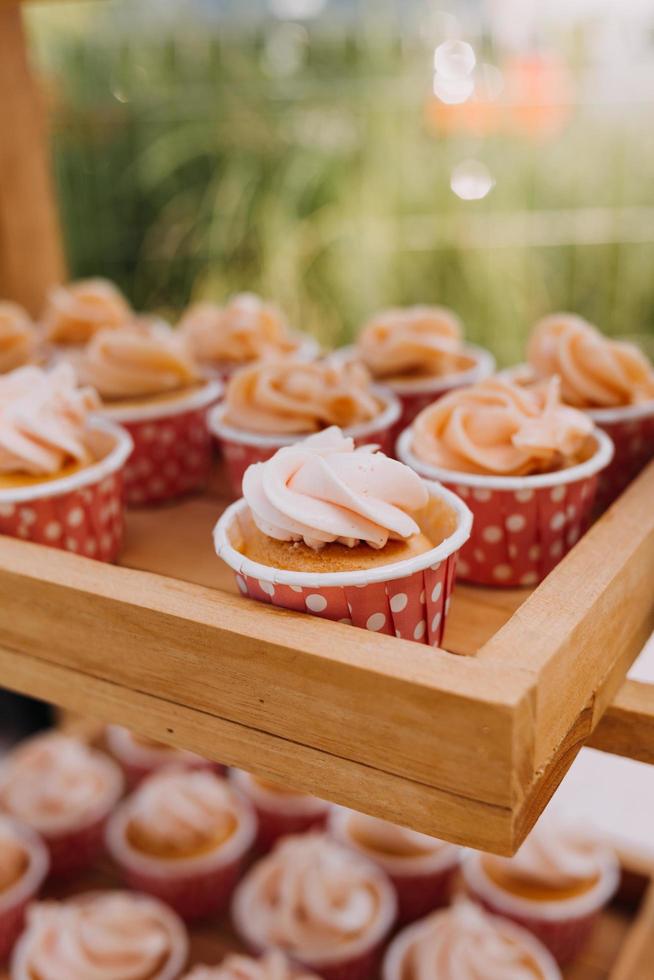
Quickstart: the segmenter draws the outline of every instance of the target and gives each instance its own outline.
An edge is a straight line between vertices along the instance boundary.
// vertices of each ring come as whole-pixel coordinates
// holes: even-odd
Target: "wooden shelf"
[[[256,603],[236,595],[231,574],[212,552],[210,530],[224,504],[216,492],[174,506],[130,514],[122,568],[6,538],[0,543],[0,684],[100,719],[125,724],[142,733],[442,837],[496,852],[511,853],[524,838],[582,745],[593,733],[596,746],[641,758],[654,758],[654,702],[646,685],[627,685],[601,720],[654,624],[654,464],[634,483],[538,589],[509,591],[456,587],[444,651]]]

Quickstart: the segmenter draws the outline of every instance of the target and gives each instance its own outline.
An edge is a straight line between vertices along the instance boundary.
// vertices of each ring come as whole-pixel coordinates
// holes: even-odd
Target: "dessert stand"
[[[170,506],[128,513],[126,548],[117,567],[11,538],[0,538],[0,684],[94,718],[128,726],[135,731],[277,781],[462,844],[508,855],[518,849],[583,744],[654,763],[654,688],[624,678],[654,625],[654,467],[651,463],[537,589],[497,590],[456,586],[442,650],[255,603],[238,596],[231,573],[213,554],[210,530],[227,502],[219,469],[205,494]],[[13,138],[0,141],[0,294],[38,312],[48,287],[66,276],[49,171],[46,136],[37,84],[29,71],[19,3],[0,4],[0,128]],[[650,951],[654,902],[650,891],[624,944],[625,924],[597,931],[596,943],[608,944],[611,935],[623,961],[640,934]],[[644,977],[626,963],[612,978]],[[570,977],[606,976],[585,971]]]

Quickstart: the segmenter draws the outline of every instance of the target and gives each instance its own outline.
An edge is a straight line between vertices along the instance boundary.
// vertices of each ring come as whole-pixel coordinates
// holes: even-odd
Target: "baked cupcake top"
[[[127,324],[133,316],[130,306],[118,288],[109,280],[101,278],[92,278],[79,280],[53,288],[48,295],[42,319],[46,340],[56,344],[67,345],[84,344],[99,330],[105,328],[111,329]]]
[[[293,964],[278,950],[272,950],[259,958],[236,954],[228,955],[218,966],[197,966],[186,975],[184,980],[317,980],[313,975]]]
[[[498,376],[470,386],[452,391],[422,411],[413,423],[411,448],[416,457],[427,464],[453,471],[491,475],[517,476],[556,471],[581,462],[589,452],[589,439],[593,431],[593,424],[585,414],[561,404],[558,379],[553,379],[530,390]]]
[[[389,539],[406,540],[419,533],[420,529],[411,514],[427,504],[428,492],[422,480],[408,467],[369,447],[355,449],[353,440],[344,436],[337,427],[331,427],[294,445],[278,450],[270,460],[249,466],[243,478],[243,494],[255,523],[261,532],[273,539],[286,542],[301,541],[310,548],[318,550],[328,543],[337,542],[352,547],[364,541],[374,549],[382,549]]]
[[[382,409],[382,402],[371,389],[370,375],[364,366],[354,362],[337,365],[326,361],[302,362],[284,358],[259,362],[242,369],[232,376],[226,387],[223,421],[228,425],[251,432],[282,434],[309,433],[318,431],[332,425],[349,427],[367,422],[376,417]]]
[[[357,355],[369,369],[375,378],[391,379],[395,378],[439,376],[468,368],[472,363],[463,350],[461,321],[450,309],[438,306],[415,305],[410,307],[389,309],[376,314],[363,328],[356,342]]]
[[[195,856],[222,847],[233,835],[244,818],[245,805],[226,780],[208,770],[171,769],[150,775],[129,798],[124,805],[125,809],[127,838],[134,849],[148,855],[164,859]]]
[[[268,855],[255,864],[237,889],[234,906],[236,926],[242,928],[254,944],[264,949],[278,947],[299,961],[311,964],[347,956],[350,951],[380,941],[389,929],[395,914],[394,894],[384,874],[371,862],[322,833],[308,833],[282,839]]]
[[[548,890],[558,893],[565,892],[575,895],[593,886],[599,878],[607,862],[609,852],[607,848],[595,834],[584,828],[552,819],[541,819],[512,858],[485,855],[482,860],[486,871],[495,883],[525,897],[544,898]]]
[[[13,822],[5,817],[0,816],[0,895],[14,885],[24,874],[29,862],[29,856],[26,843],[18,832]]]
[[[385,980],[488,980],[553,980],[560,976],[549,955],[530,934],[501,918],[487,914],[481,907],[465,900],[458,900],[450,908],[433,913],[398,935],[386,955],[384,974]]]
[[[37,343],[37,336],[36,329],[26,311],[17,304],[9,302],[0,302],[0,375],[25,364],[30,361],[35,351]]]
[[[527,348],[527,361],[538,379],[558,375],[561,380],[561,393],[564,403],[581,408],[606,408],[643,403],[654,400],[654,366],[634,344],[612,340],[604,336],[592,325],[580,317],[572,314],[560,313],[545,317],[535,326]]]
[[[445,848],[453,847],[441,840],[378,818],[343,808],[337,808],[331,813],[330,824],[337,837],[364,853],[390,871],[411,864],[417,864],[436,854],[441,854]]]
[[[186,960],[187,939],[183,926],[173,912],[157,900],[141,895],[120,891],[87,893],[65,902],[39,902],[28,909],[26,930],[20,940],[11,967],[21,969],[11,976],[39,980],[157,980],[161,977],[171,980],[178,976]]]
[[[100,405],[95,394],[90,388],[77,388],[74,369],[65,363],[47,371],[34,366],[22,367],[0,377],[0,473],[10,474],[16,473],[46,476],[56,474],[69,463],[85,464],[91,462],[91,456],[85,442],[90,413]]]
[[[113,330],[102,330],[92,338],[80,358],[78,368],[81,380],[93,386],[105,402],[160,395],[189,388],[200,380],[198,370],[183,337],[164,324],[156,322],[148,324],[134,324]]]
[[[241,293],[232,297],[224,307],[208,302],[201,302],[191,305],[180,320],[180,328],[188,339],[193,354],[201,363],[226,364],[241,364],[264,357],[276,356],[296,350],[298,344],[291,334],[285,317],[278,308],[251,293]]]
[[[9,753],[0,765],[0,810],[24,822],[47,836],[86,822],[116,802],[122,790],[122,779],[119,768],[106,756],[89,748],[77,739],[55,732],[50,732],[30,738],[21,743]]]

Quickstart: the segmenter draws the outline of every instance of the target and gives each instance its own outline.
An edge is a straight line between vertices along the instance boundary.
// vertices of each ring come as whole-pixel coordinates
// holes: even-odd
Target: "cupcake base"
[[[90,868],[104,852],[104,835],[107,817],[106,813],[94,822],[66,833],[55,835],[42,835],[48,849],[50,857],[50,875],[55,876],[68,877]]]
[[[275,793],[259,783],[250,773],[235,769],[230,771],[230,779],[253,806],[257,820],[257,835],[255,845],[258,852],[267,852],[279,838],[295,834],[305,833],[313,829],[320,829],[326,824],[330,806],[326,801],[307,795]]]

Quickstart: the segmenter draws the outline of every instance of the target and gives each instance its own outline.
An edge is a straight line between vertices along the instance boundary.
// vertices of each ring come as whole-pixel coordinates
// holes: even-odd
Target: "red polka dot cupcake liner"
[[[654,401],[643,405],[627,406],[623,408],[588,410],[587,414],[592,418],[597,427],[607,433],[614,443],[615,450],[613,461],[599,474],[596,501],[596,510],[603,511],[625,490],[628,485],[654,457]]]
[[[600,912],[608,903],[618,888],[620,877],[619,867],[616,860],[607,859],[598,880],[591,890],[577,897],[565,900],[540,902],[515,896],[496,885],[485,873],[479,852],[468,852],[462,866],[464,882],[467,892],[490,912],[507,918],[529,931],[545,946],[560,965],[567,964],[577,956],[589,939]]]
[[[422,410],[451,391],[483,380],[494,373],[496,364],[493,356],[487,349],[467,343],[463,348],[463,354],[473,361],[472,366],[464,371],[455,372],[439,377],[384,381],[384,385],[391,390],[400,402],[401,412],[392,432],[393,445],[398,436],[415,418]],[[356,348],[351,345],[335,351],[331,357],[337,360],[349,360],[356,359]]]
[[[587,530],[593,511],[598,475],[610,462],[614,447],[609,437],[600,430],[595,430],[596,449],[592,457],[582,463],[557,472],[520,477],[498,477],[450,471],[429,465],[416,457],[411,450],[412,430],[407,428],[398,441],[398,458],[425,478],[440,481],[468,504],[474,516],[472,533],[462,549],[457,567],[458,577],[476,584],[510,587],[535,585],[542,581]]]
[[[217,405],[209,414],[208,422],[210,430],[225,461],[228,479],[233,496],[240,497],[242,492],[242,481],[245,471],[250,465],[270,459],[278,449],[300,442],[306,436],[300,435],[269,435],[245,432],[224,424],[223,419],[226,409],[224,405]],[[401,407],[397,398],[386,389],[375,387],[375,393],[383,405],[383,409],[375,419],[359,425],[343,428],[343,435],[352,437],[357,446],[376,444],[387,455],[393,455],[396,425],[401,413]]]
[[[123,480],[126,461],[132,449],[132,440],[121,427],[98,419],[92,423],[89,440],[99,461],[68,476],[29,486],[0,489],[0,534],[6,535],[64,550],[107,562],[114,562],[120,553],[124,530]]]
[[[128,789],[133,789],[145,778],[162,767],[172,764],[191,769],[209,769],[222,775],[227,767],[191,753],[171,753],[165,749],[135,742],[129,730],[117,725],[108,725],[105,731],[105,740],[107,748],[120,765]]]
[[[109,820],[106,831],[106,847],[127,886],[131,889],[151,895],[164,902],[186,921],[207,918],[225,911],[241,875],[245,858],[255,840],[256,824],[254,814],[248,809],[240,813],[238,825],[229,839],[212,853],[190,858],[174,858],[169,860],[152,857],[136,850],[130,843],[127,836],[129,813],[120,807]]]
[[[238,549],[251,520],[246,501],[241,499],[225,510],[214,530],[214,543],[218,556],[234,570],[238,587],[241,593],[259,601],[378,632],[435,646],[441,643],[454,582],[457,555],[470,534],[472,515],[461,499],[442,486],[426,481],[431,500],[416,521],[427,536],[437,540],[443,535],[440,526],[444,507],[455,523],[455,530],[437,546],[421,555],[365,570],[328,573],[289,571],[259,564],[245,557]]]
[[[313,796],[301,794],[275,792],[263,785],[251,774],[242,770],[232,769],[230,773],[230,779],[253,806],[257,820],[256,848],[260,852],[267,852],[278,839],[284,836],[301,833],[325,826],[330,807],[328,802]]]
[[[210,381],[187,396],[164,403],[153,402],[137,408],[133,406],[114,406],[103,409],[106,415],[123,426],[129,433],[133,441],[133,449],[124,471],[126,503],[130,506],[160,504],[202,489],[208,481],[212,462],[212,445],[207,423],[207,410],[222,397],[222,385],[217,381]]]
[[[27,906],[36,898],[47,875],[49,867],[48,851],[38,835],[25,825],[12,820],[11,823],[24,846],[27,854],[27,866],[17,881],[0,893],[0,964],[6,960],[23,929]],[[4,816],[2,820],[11,820]]]

